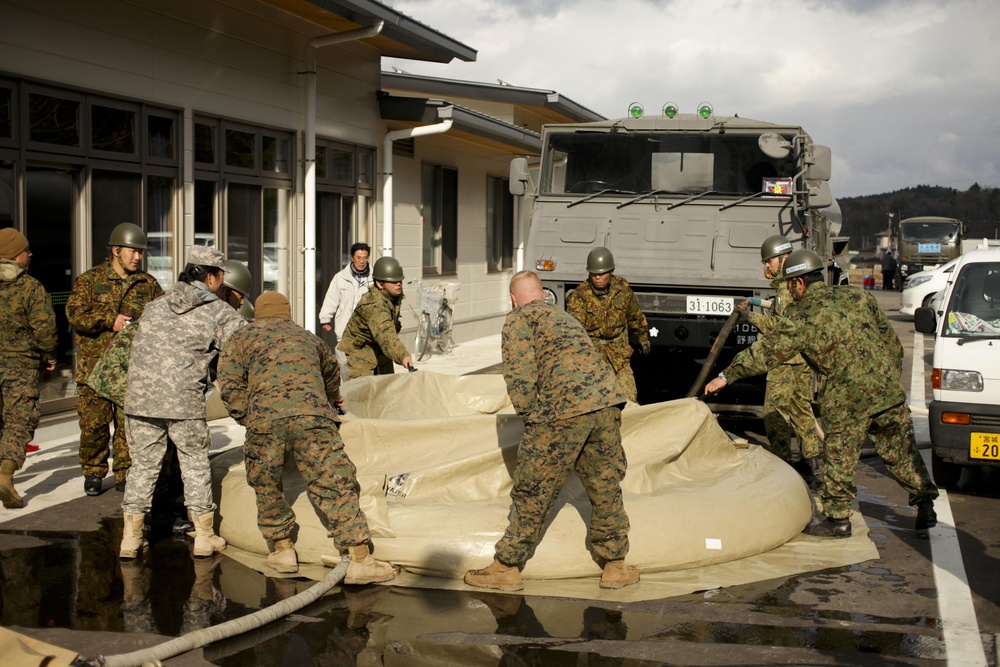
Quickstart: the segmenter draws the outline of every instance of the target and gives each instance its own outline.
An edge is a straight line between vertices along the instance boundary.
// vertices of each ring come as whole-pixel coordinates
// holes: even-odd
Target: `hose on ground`
[[[321,580],[303,592],[253,613],[218,625],[194,631],[158,645],[129,653],[109,656],[99,656],[83,664],[97,667],[140,667],[147,663],[158,664],[163,660],[200,648],[208,644],[249,632],[287,616],[313,603],[341,582],[345,576],[350,561],[344,558],[334,569]]]

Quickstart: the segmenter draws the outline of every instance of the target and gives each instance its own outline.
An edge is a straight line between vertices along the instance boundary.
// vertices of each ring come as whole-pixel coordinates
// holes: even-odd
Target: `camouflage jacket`
[[[134,320],[129,326],[115,336],[104,353],[94,365],[87,378],[87,384],[98,395],[111,401],[120,407],[124,408],[127,383],[128,369],[132,347],[139,324]]]
[[[829,287],[819,283],[809,285],[802,299],[762,337],[750,347],[740,352],[723,372],[729,382],[763,373],[800,353],[819,378],[818,397],[824,429],[835,432],[840,425],[866,418],[903,402],[905,394],[901,383],[903,348],[891,325],[874,297],[857,287]]]
[[[400,318],[401,296],[397,304],[373,285],[358,303],[349,321],[337,349],[349,356],[354,352],[367,347],[372,348],[376,355],[386,357],[399,364],[409,353],[397,335],[401,328]]]
[[[794,306],[794,300],[783,276],[780,276],[771,281],[770,285],[775,291],[775,295],[772,301],[772,307],[769,315],[757,312],[750,312],[748,321],[760,331],[761,335],[765,335],[768,330],[772,328],[777,320],[785,316],[788,309]],[[806,363],[801,355],[796,355],[784,363],[788,365],[798,365]]]
[[[597,291],[588,279],[567,296],[566,310],[579,321],[615,372],[628,365],[633,351],[629,341],[630,336],[636,337],[643,348],[649,347],[648,323],[628,282],[622,277],[612,274],[608,289]]]
[[[623,404],[627,400],[619,391],[614,373],[598,351],[579,322],[565,311],[537,300],[514,309],[507,315],[502,332],[503,372],[509,396],[516,411],[526,423],[544,423],[581,415],[609,406]]]
[[[168,419],[205,419],[205,394],[210,383],[209,370],[219,351],[236,331],[247,324],[237,311],[208,290],[204,284],[177,282],[164,297],[149,303],[138,323],[129,363],[125,404],[125,414]]]
[[[147,303],[163,294],[163,290],[154,277],[147,273],[139,271],[123,279],[115,272],[110,259],[78,276],[66,304],[66,314],[70,324],[76,332],[79,351],[74,381],[86,385],[88,374],[115,337],[113,326],[117,315],[121,314],[135,319],[141,315]]]
[[[230,415],[249,430],[256,432],[266,432],[271,420],[297,416],[316,416],[336,419],[336,413],[330,403],[340,397],[340,371],[335,356],[323,340],[290,320],[275,318],[258,319],[232,336],[220,355],[218,381],[222,398]]]
[[[28,274],[24,268],[12,260],[0,259],[0,368],[37,370],[42,361],[54,360],[57,343],[56,319],[49,295],[39,281]]]

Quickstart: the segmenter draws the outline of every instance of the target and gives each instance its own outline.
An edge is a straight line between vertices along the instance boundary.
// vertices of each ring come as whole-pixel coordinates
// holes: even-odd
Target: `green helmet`
[[[778,256],[792,252],[792,246],[786,237],[779,235],[775,235],[766,239],[763,243],[760,250],[761,254],[761,261],[765,262],[770,259]]]
[[[813,250],[803,249],[798,249],[791,252],[785,261],[783,278],[787,280],[793,278],[803,276],[812,272],[821,270],[825,267],[823,261]]]
[[[246,266],[240,261],[231,259],[223,261],[222,266],[224,270],[223,284],[228,287],[240,293],[242,296],[246,297],[251,293],[253,280],[250,272]]]
[[[254,321],[255,317],[255,309],[249,300],[245,300],[241,307],[238,309],[238,313],[246,320],[250,322]]]
[[[111,233],[109,238],[108,245],[112,247],[126,247],[138,250],[146,250],[148,246],[147,237],[141,228],[136,224],[129,222],[123,222],[116,226]]]
[[[613,255],[607,248],[599,247],[594,249],[589,253],[586,267],[589,274],[602,274],[615,270],[615,263]]]
[[[403,270],[398,260],[393,257],[382,257],[376,261],[373,267],[372,275],[373,279],[382,282],[402,282],[404,278]]]

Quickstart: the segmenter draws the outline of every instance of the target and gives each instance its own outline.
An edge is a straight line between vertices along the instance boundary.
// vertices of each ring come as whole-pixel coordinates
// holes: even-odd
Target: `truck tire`
[[[932,452],[931,460],[932,466],[932,472],[935,483],[940,487],[948,491],[954,491],[958,489],[958,484],[961,476],[962,466],[948,461]]]

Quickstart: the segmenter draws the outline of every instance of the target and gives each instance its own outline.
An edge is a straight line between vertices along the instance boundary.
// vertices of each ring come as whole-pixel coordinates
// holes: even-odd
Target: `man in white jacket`
[[[342,270],[336,274],[331,281],[319,313],[319,321],[324,331],[333,331],[336,338],[329,347],[336,350],[337,345],[358,302],[373,283],[369,264],[370,248],[367,244],[359,242],[351,246],[351,262]],[[337,357],[343,380],[348,378],[347,362],[345,354],[337,350]]]

